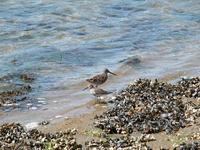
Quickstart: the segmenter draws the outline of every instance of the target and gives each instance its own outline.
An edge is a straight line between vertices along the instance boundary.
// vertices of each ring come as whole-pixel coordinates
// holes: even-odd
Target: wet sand
[[[0,112],[0,116],[4,114],[3,112]]]
[[[99,139],[99,138],[94,136],[91,132],[95,132],[97,134],[101,132],[101,131],[93,126],[94,117],[101,114],[107,109],[107,105],[103,104],[97,104],[95,100],[92,100],[92,101],[88,103],[84,106],[82,107],[92,107],[94,110],[89,113],[85,113],[76,117],[66,119],[66,120],[59,122],[53,123],[55,124],[50,124],[47,126],[39,127],[39,129],[46,133],[51,132],[65,131],[68,129],[77,129],[78,131],[77,136],[76,134],[77,143],[81,143],[84,147],[84,143],[89,140],[96,139],[94,138]]]

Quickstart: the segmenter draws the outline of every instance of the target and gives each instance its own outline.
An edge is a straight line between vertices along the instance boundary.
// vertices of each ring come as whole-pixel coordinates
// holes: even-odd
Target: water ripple
[[[33,70],[40,74],[38,81],[34,84],[43,85],[42,78],[52,82],[60,78],[65,78],[66,74],[70,79],[78,73],[72,69],[71,72],[62,72],[63,70],[57,69],[62,67],[71,68],[81,68],[81,72],[77,78],[78,81],[83,76],[88,75],[88,67],[91,72],[96,72],[96,71],[112,64],[113,68],[117,67],[119,61],[133,55],[139,55],[147,62],[147,66],[152,63],[155,66],[149,66],[150,70],[144,70],[153,74],[162,72],[162,66],[159,71],[160,65],[156,66],[159,62],[169,68],[174,68],[174,65],[181,70],[191,60],[197,60],[197,54],[199,54],[200,24],[200,3],[195,0],[188,1],[176,0],[170,1],[158,0],[154,1],[138,0],[122,0],[104,1],[96,0],[92,1],[88,0],[67,1],[57,0],[59,1],[47,0],[43,1],[39,0],[32,0],[28,1],[22,0],[19,1],[9,0],[7,1],[2,1],[0,7],[0,74],[4,74],[20,70]],[[179,57],[181,51],[178,65],[174,57]],[[19,63],[15,64],[10,63],[16,59]],[[190,50],[190,55],[184,56]],[[46,86],[46,91],[51,87]],[[161,61],[159,56],[164,57]],[[49,68],[48,74],[45,74]],[[57,70],[56,76],[54,70]],[[156,62],[149,62],[152,60]],[[190,66],[196,66],[194,61],[194,65]],[[165,56],[162,56],[164,52]]]

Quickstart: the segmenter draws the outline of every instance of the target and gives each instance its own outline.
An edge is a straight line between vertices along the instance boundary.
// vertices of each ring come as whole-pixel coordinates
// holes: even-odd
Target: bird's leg
[[[90,87],[88,86],[83,89],[82,90],[84,91]]]
[[[101,98],[98,96],[97,99],[97,103],[100,103]]]

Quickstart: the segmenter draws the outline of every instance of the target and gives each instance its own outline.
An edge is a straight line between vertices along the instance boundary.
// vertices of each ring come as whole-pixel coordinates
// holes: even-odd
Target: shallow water
[[[119,89],[132,80],[140,77],[161,78],[169,81],[178,79],[183,76],[194,76],[200,74],[200,68],[199,64],[200,56],[200,2],[196,0],[157,0],[153,1],[147,0],[109,0],[105,1],[99,0],[78,0],[74,1],[70,0],[66,1],[60,0],[56,1],[50,0],[32,0],[28,1],[0,0],[0,74],[2,76],[22,72],[26,72],[35,74],[37,78],[32,85],[34,89],[31,94],[38,98],[42,97],[45,102],[40,104],[41,99],[35,99],[35,103],[29,105],[25,104],[25,109],[4,110],[4,115],[0,116],[0,123],[11,121],[27,122],[32,121],[39,121],[51,118],[61,114],[65,116],[70,114],[67,110],[73,109],[90,101],[92,97],[86,92],[80,91],[87,84],[83,81],[93,74],[99,73],[106,67],[118,73],[118,77],[112,77],[104,87],[111,90]],[[119,63],[127,58],[134,63]],[[13,78],[12,83],[19,82]],[[75,115],[83,112],[75,111]],[[134,61],[136,57],[140,62]],[[90,111],[85,108],[84,111]]]

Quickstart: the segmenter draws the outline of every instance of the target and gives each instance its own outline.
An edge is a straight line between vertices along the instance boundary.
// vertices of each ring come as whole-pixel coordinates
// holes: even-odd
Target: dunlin
[[[91,84],[88,88],[90,89],[90,93],[95,96],[95,97],[100,98],[105,95],[107,95],[113,93],[99,88],[98,88]]]
[[[108,73],[115,75],[116,75],[116,74],[112,72],[107,69],[106,68],[102,74],[99,74],[89,79],[87,79],[85,80],[91,84],[95,85],[96,87],[106,82],[108,78]]]

